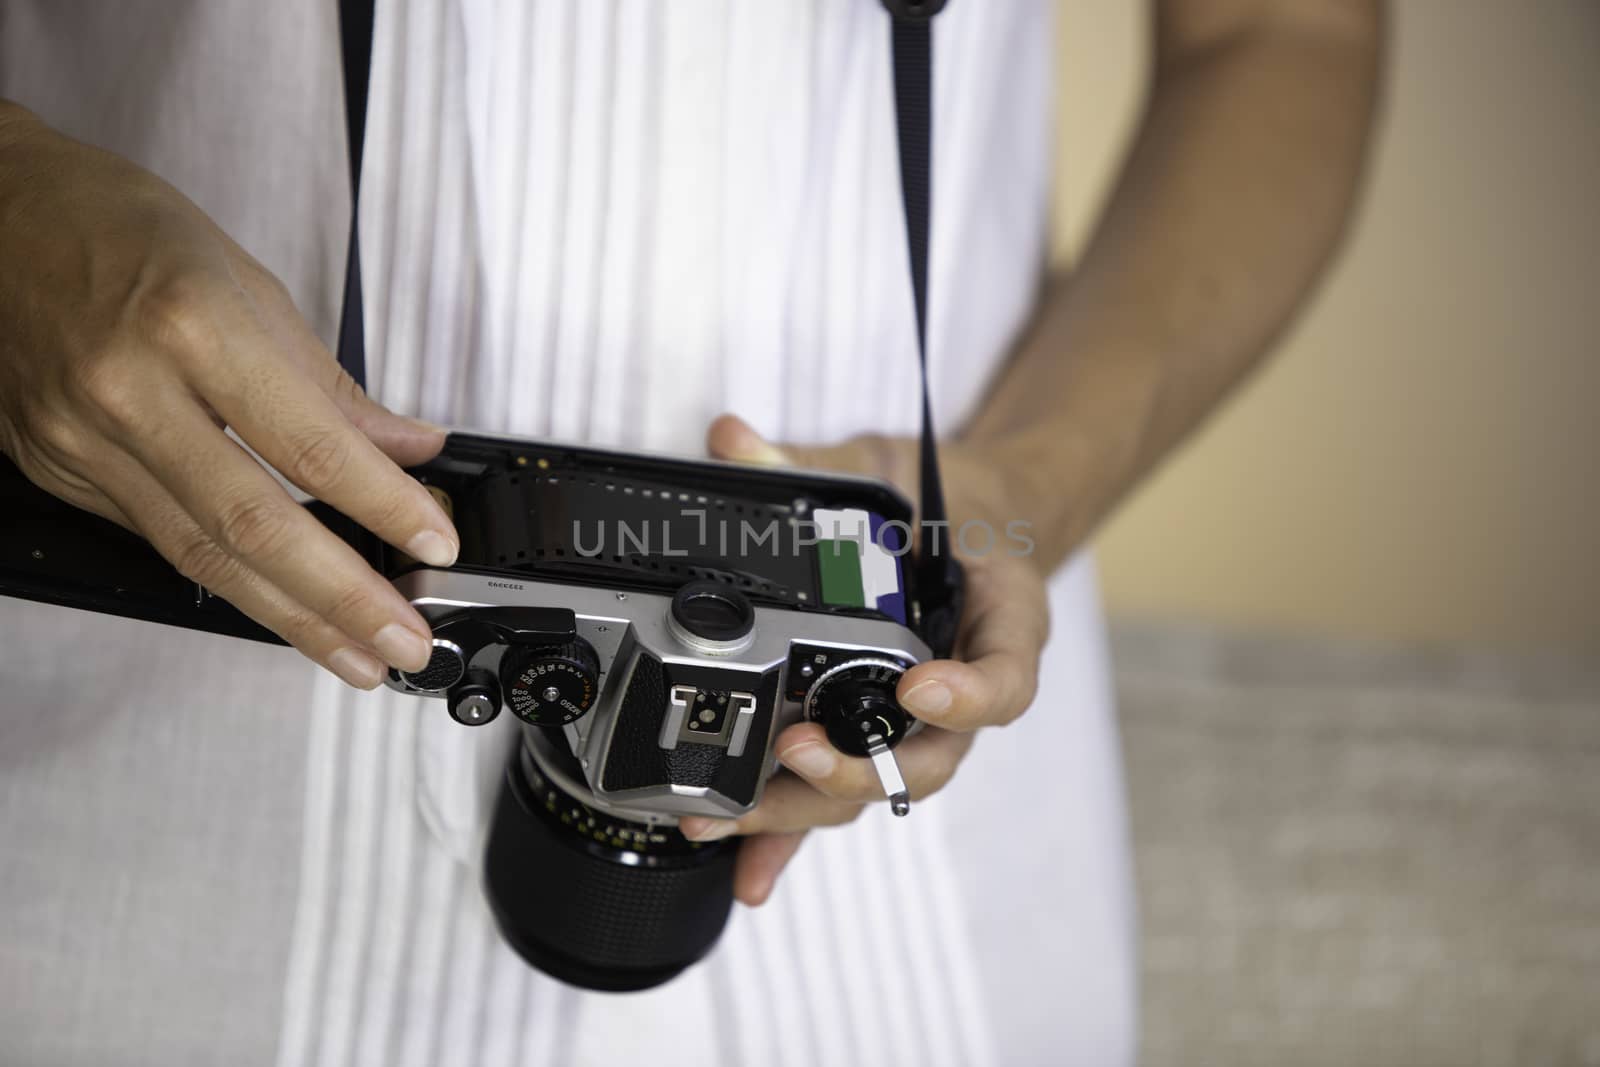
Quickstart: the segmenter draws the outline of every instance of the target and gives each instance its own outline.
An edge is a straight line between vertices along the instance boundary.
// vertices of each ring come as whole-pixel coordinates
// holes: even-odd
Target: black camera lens
[[[718,581],[702,580],[686,584],[677,591],[671,605],[672,618],[683,630],[696,637],[715,642],[735,642],[750,634],[754,624],[754,610],[748,599],[736,589]]]
[[[614,992],[642,990],[664,983],[703,957],[719,939],[732,907],[733,867],[739,839],[702,843],[690,842],[674,829],[615,818],[577,800],[544,774],[524,745],[511,761],[493,819],[485,856],[485,894],[503,937],[527,962],[563,982],[591,989]]]

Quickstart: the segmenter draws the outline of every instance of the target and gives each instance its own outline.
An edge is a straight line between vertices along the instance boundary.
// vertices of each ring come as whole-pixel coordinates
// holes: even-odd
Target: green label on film
[[[833,605],[863,607],[867,606],[861,568],[862,545],[857,541],[852,539],[821,540],[816,546],[824,602]]]

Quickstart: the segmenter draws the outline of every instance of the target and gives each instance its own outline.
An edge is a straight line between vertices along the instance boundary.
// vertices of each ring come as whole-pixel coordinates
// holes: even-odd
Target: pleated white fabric
[[[13,728],[1,757],[0,843],[17,862],[0,873],[9,900],[70,891],[132,931],[125,946],[97,922],[76,923],[84,950],[60,952],[39,923],[0,921],[15,956],[0,957],[0,1049],[22,1062],[214,1062],[310,1065],[843,1064],[1131,1063],[1134,1012],[1132,914],[1117,743],[1092,573],[1080,559],[1052,581],[1053,632],[1039,703],[1018,725],[983,737],[954,784],[901,821],[875,809],[849,828],[812,834],[767,907],[736,912],[714,956],[661,990],[618,997],[578,992],[529,969],[499,941],[478,889],[484,822],[511,737],[508,724],[467,732],[430,702],[355,692],[301,670],[281,719],[263,715],[251,680],[294,674],[285,658],[211,639],[30,607],[0,617],[46,648],[88,633],[106,656],[106,682],[9,663],[6,689],[29,707],[70,690],[88,705],[114,691],[139,734],[75,742]],[[917,373],[897,177],[886,29],[877,1],[399,0],[379,5],[362,210],[370,389],[393,408],[464,427],[696,454],[713,415],[735,410],[776,440],[823,441],[862,431],[915,432]],[[969,415],[1028,315],[1043,261],[1050,158],[1048,9],[1044,0],[957,1],[936,23],[936,157],[931,340],[936,415],[948,429]],[[167,881],[230,886],[191,938],[182,913],[82,875],[96,862],[71,842],[102,841],[132,820],[158,859],[191,840],[202,851],[167,862]],[[280,273],[322,313],[330,306],[336,239],[319,254],[283,254]],[[327,9],[292,0],[280,20],[318,47],[304,61],[323,92],[334,57]],[[170,684],[128,691],[115,663],[204,661],[204,694]],[[219,714],[263,739],[210,760],[147,725],[181,721],[211,752]],[[247,4],[194,6],[189,45],[208,58]],[[224,169],[187,143],[165,150],[194,169],[185,187],[206,205],[225,196]],[[97,788],[117,820],[60,800],[83,792],[85,767],[109,768]],[[186,998],[117,1000],[142,981],[206,984]],[[217,802],[153,807],[154,779]],[[186,1026],[242,1035],[221,1053]],[[52,838],[33,829],[47,803],[59,827]],[[263,1004],[281,1013],[252,1048]]]

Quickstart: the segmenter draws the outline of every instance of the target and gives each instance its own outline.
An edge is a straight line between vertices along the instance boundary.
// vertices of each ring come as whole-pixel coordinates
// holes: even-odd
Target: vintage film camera
[[[908,547],[912,508],[893,488],[873,480],[666,458],[455,433],[438,458],[412,471],[452,514],[462,540],[458,564],[446,570],[424,566],[318,504],[311,509],[408,597],[434,629],[434,653],[424,671],[389,674],[392,689],[439,700],[457,722],[476,726],[508,713],[522,724],[488,837],[485,890],[506,939],[531,963],[572,984],[614,990],[645,988],[668,979],[710,950],[728,917],[737,840],[691,843],[675,829],[679,815],[737,816],[755,806],[777,765],[771,747],[781,729],[804,718],[821,723],[841,752],[872,758],[897,813],[909,807],[892,749],[918,725],[894,701],[902,672],[949,644],[949,589],[922,590]],[[0,593],[263,640],[275,639],[219,599],[181,578],[143,540],[34,488],[9,462],[0,461],[0,505],[11,519],[0,536]]]
[[[736,816],[754,807],[776,765],[771,746],[781,729],[804,718],[821,723],[841,752],[872,758],[897,813],[909,805],[891,750],[918,725],[895,703],[895,686],[905,669],[930,656],[914,570],[907,554],[911,507],[892,488],[867,480],[524,444],[455,435],[443,457],[416,473],[454,514],[463,542],[457,566],[447,571],[391,561],[385,571],[434,628],[435,654],[424,671],[390,676],[397,690],[441,697],[459,723],[479,724],[503,709],[524,724],[489,836],[485,885],[505,937],[534,964],[577,984],[616,989],[662,981],[709,948],[727,918],[735,842],[691,843],[674,829],[679,815]]]

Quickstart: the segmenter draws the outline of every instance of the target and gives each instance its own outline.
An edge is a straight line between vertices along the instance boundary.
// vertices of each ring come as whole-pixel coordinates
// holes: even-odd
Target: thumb
[[[725,413],[714,420],[708,429],[706,443],[707,451],[713,458],[768,467],[784,467],[797,465],[799,459],[789,451],[769,443],[740,417]]]
[[[886,479],[904,487],[915,483],[902,480],[915,474],[915,452],[910,441],[873,435],[860,435],[835,444],[823,446],[803,446],[770,443],[739,417],[725,413],[713,421],[707,433],[707,451],[715,458],[761,466],[786,466],[861,474]]]

